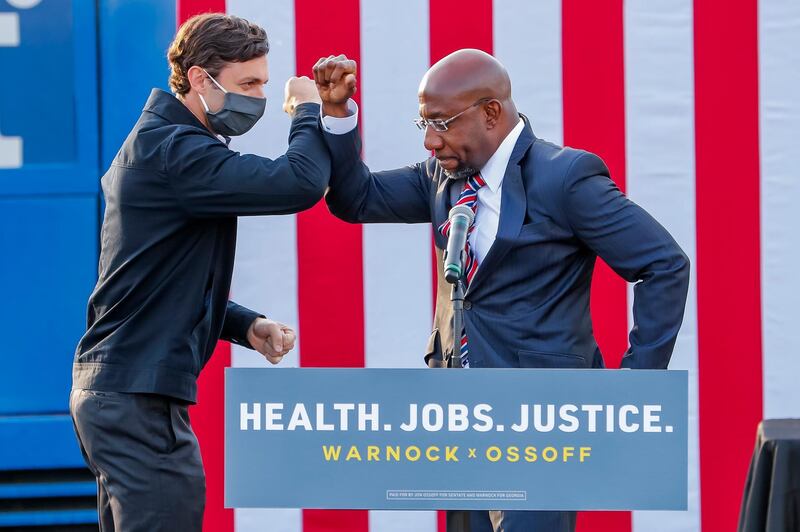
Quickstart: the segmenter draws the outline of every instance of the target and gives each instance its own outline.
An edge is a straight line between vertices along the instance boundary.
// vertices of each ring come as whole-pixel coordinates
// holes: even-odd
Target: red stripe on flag
[[[203,528],[205,532],[234,532],[234,510],[224,508],[224,368],[231,366],[231,345],[226,342],[219,342],[211,358],[198,379],[198,403],[190,409],[191,423],[200,445],[206,478],[206,503]],[[226,12],[226,0],[176,0],[177,24],[181,24],[194,15],[209,12]]]
[[[458,49],[467,48],[476,48],[491,54],[493,50],[493,5],[491,0],[430,0],[430,19],[429,23],[430,39],[430,60],[432,64]]]
[[[430,61],[431,65],[454,51],[464,48],[477,48],[492,54],[493,48],[493,7],[492,0],[429,0]],[[438,279],[437,270],[440,266],[436,257],[435,246],[433,246],[433,259],[432,263],[434,308],[436,303]]]
[[[625,149],[623,4],[621,0],[597,0],[590,2],[579,0],[562,0],[563,93],[564,144],[597,153],[605,161],[615,182],[624,192],[625,186]],[[627,346],[627,289],[625,281],[619,277],[602,261],[598,259],[593,280],[591,302],[594,332],[608,367],[618,367]],[[631,530],[631,514],[627,512],[593,512],[579,514],[578,530],[596,532],[622,532]]]
[[[760,229],[758,59],[758,5],[756,0],[729,2],[722,0],[707,0],[694,2],[695,106],[698,312],[701,521],[704,532],[735,530],[743,489],[757,424],[762,417],[762,357],[760,281]]]
[[[316,207],[297,216],[300,364],[305,367],[363,367],[365,362],[362,226],[346,224],[332,217],[322,201]],[[296,57],[297,75],[311,76],[313,66],[320,57],[343,53],[360,62],[360,6],[358,0],[344,0],[335,3],[312,0],[295,0]],[[368,512],[349,510],[303,510],[303,527],[305,532],[367,531],[369,527]]]
[[[429,5],[430,11],[429,25],[430,37],[430,63],[433,64],[454,51],[464,48],[476,48],[493,54],[493,7],[492,0],[431,0]],[[437,269],[439,265],[434,253],[433,268],[433,289],[435,302],[437,283]],[[446,532],[446,520],[444,512],[440,512],[437,521],[439,532]]]
[[[213,12],[226,13],[226,4],[225,0],[177,0],[176,5],[178,26],[191,17],[198,14]]]
[[[437,532],[447,532],[447,523],[446,518],[447,514],[443,511],[439,511],[437,514]]]
[[[200,445],[206,478],[206,504],[203,529],[206,532],[232,532],[234,528],[234,511],[224,507],[224,370],[231,365],[231,347],[229,343],[220,341],[217,345],[211,359],[198,377],[198,394],[197,405],[190,407],[191,423]]]

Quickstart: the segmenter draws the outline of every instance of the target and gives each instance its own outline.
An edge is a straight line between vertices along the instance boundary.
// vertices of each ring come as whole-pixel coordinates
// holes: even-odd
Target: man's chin
[[[463,166],[465,167],[459,167],[454,170],[449,170],[443,169],[446,176],[450,179],[456,180],[469,178],[479,173],[479,170],[469,167]]]

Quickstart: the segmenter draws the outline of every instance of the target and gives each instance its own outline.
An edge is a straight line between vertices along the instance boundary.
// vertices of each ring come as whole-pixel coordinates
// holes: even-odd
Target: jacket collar
[[[486,184],[492,191],[496,193],[503,181],[506,169],[512,153],[517,142],[525,127],[525,120],[521,118],[503,141],[495,152],[481,169],[480,173]]]
[[[180,100],[172,94],[163,90],[157,88],[153,88],[143,110],[157,115],[174,124],[184,124],[202,128],[204,131],[208,131],[206,127],[197,118]]]

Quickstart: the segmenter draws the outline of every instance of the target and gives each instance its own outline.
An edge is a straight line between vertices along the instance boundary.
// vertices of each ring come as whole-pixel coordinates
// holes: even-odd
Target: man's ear
[[[190,68],[187,73],[187,77],[191,87],[195,92],[202,93],[205,91],[205,85],[207,77],[203,69],[195,65]]]
[[[492,99],[483,105],[483,112],[486,119],[487,128],[492,129],[496,127],[502,112],[502,105],[497,99]]]

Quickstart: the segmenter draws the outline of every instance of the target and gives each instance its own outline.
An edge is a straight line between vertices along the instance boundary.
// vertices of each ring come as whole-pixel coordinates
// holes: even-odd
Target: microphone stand
[[[463,368],[462,363],[460,347],[463,327],[463,305],[465,297],[465,292],[463,278],[463,273],[452,284],[451,297],[451,301],[454,314],[453,319],[453,342],[452,367],[457,368]],[[469,532],[471,528],[469,512],[462,510],[448,510],[446,513],[447,529],[456,532]],[[460,256],[461,268],[463,272],[464,260],[464,253],[463,249]]]
[[[453,319],[453,367],[458,368],[464,367],[462,365],[460,350],[462,332],[463,330],[463,305],[465,297],[465,292],[463,280],[463,275],[458,277],[452,285],[451,296],[451,301],[454,314]],[[463,266],[463,250],[461,256],[461,263]]]
[[[451,358],[455,358],[451,367],[462,368],[461,347],[461,341],[464,319],[463,313],[465,293],[464,273],[466,254],[465,250],[469,234],[469,228],[474,221],[475,213],[466,203],[454,207],[450,210],[449,217],[451,221],[451,231],[456,230],[457,240],[452,234],[448,235],[448,241],[444,256],[444,278],[453,285],[451,293],[451,300],[453,311],[453,353]],[[450,257],[451,252],[454,256]]]

